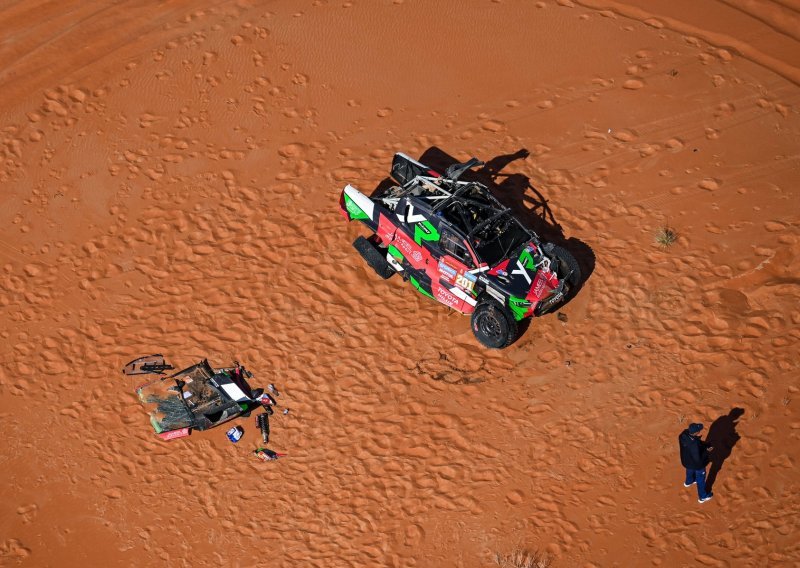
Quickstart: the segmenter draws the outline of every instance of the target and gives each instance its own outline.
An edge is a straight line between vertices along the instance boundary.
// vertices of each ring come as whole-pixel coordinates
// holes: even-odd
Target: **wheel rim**
[[[478,328],[481,333],[488,338],[497,341],[501,339],[502,331],[501,325],[495,313],[483,313],[478,319]]]

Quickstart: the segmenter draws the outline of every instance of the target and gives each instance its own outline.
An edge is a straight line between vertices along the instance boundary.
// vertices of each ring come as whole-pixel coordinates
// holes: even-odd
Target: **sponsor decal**
[[[538,274],[534,283],[534,285],[531,291],[533,296],[536,298],[540,298],[542,297],[545,285],[547,281],[543,274]]]
[[[459,299],[453,294],[448,290],[442,286],[439,286],[436,290],[436,299],[446,305],[450,307],[455,307],[459,305]]]
[[[440,238],[440,235],[438,231],[429,221],[425,220],[414,225],[414,239],[416,243],[422,245],[422,241],[438,242]]]
[[[412,203],[408,203],[407,209],[405,214],[398,214],[397,216],[400,221],[414,226],[414,241],[421,245],[423,241],[429,241],[436,242],[440,239],[440,235],[437,229],[421,214],[415,214],[415,210]]]
[[[351,218],[357,220],[365,219],[369,219],[369,216],[345,193],[345,205],[348,212]]]
[[[529,285],[531,285],[532,281],[530,277],[522,263],[518,259],[517,261],[518,269],[512,271],[511,274],[519,274],[523,276]]]
[[[466,272],[457,275],[455,282],[456,286],[471,293],[473,291],[477,278],[472,274]]]
[[[440,260],[438,264],[438,268],[441,278],[447,282],[451,284],[456,280],[458,274],[457,269],[447,264],[444,260]]]
[[[423,255],[410,241],[406,240],[406,235],[398,231],[394,243],[401,252],[412,259],[417,266],[423,259]]]

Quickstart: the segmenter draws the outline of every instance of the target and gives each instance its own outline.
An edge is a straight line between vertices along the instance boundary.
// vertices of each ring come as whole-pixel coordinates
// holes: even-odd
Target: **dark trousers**
[[[686,469],[686,479],[685,484],[689,485],[693,483],[697,483],[698,497],[699,499],[703,499],[708,496],[705,486],[706,473],[705,469],[694,470],[690,469]]]

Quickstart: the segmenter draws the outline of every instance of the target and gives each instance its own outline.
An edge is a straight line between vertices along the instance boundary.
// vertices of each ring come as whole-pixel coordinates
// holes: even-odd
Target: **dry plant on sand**
[[[669,247],[676,242],[678,235],[675,230],[668,226],[663,226],[658,229],[655,234],[655,242],[661,247],[665,249]]]
[[[530,552],[524,549],[518,549],[506,555],[495,553],[494,558],[496,565],[502,568],[547,568],[551,566],[552,562],[551,558],[538,552]]]

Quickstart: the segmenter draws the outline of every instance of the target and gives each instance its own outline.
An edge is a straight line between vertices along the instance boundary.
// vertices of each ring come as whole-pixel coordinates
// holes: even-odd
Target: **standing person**
[[[681,463],[686,469],[686,480],[683,487],[689,487],[696,483],[698,492],[698,503],[704,503],[712,498],[712,493],[706,491],[705,484],[706,473],[705,468],[708,461],[708,451],[710,447],[700,439],[699,432],[703,429],[703,425],[699,423],[691,423],[679,436],[679,440]]]

